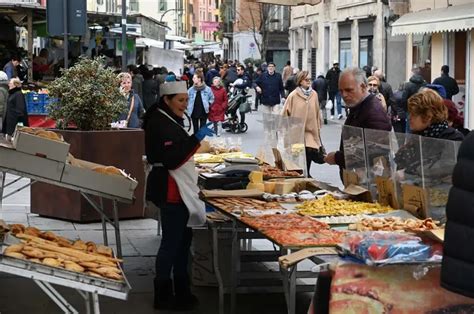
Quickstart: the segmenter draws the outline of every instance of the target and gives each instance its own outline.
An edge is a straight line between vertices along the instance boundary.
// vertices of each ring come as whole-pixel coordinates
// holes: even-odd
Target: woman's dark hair
[[[176,96],[178,94],[172,94],[168,95],[164,95],[157,100],[154,104],[150,106],[146,112],[143,117],[142,129],[146,130],[147,125],[149,120],[157,109],[160,108],[165,108],[166,104],[164,99],[165,97],[172,98]]]

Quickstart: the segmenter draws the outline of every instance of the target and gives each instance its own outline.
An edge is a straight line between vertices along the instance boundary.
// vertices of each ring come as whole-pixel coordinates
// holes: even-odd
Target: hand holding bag
[[[309,159],[318,164],[323,164],[325,163],[324,158],[325,158],[327,154],[324,146],[321,139],[320,134],[318,134],[319,136],[320,141],[321,145],[318,149],[309,147],[306,147],[306,150],[309,156],[306,156],[307,160],[309,157]],[[309,102],[307,108],[306,113],[306,119],[308,114],[309,108]],[[332,103],[331,101],[331,105],[332,107]],[[331,100],[327,101],[330,102],[330,101]],[[327,104],[326,107],[327,109]]]

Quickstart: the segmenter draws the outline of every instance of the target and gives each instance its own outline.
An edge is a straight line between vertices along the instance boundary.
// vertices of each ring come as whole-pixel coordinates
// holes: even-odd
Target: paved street
[[[156,235],[157,231],[157,224],[155,220],[149,219],[121,220],[123,248],[125,259],[124,265],[126,273],[132,287],[132,291],[127,302],[101,297],[101,309],[103,313],[154,313],[152,305],[152,281],[154,274],[154,258],[160,242],[160,237]],[[16,195],[6,199],[0,212],[0,219],[4,219],[8,223],[21,223],[34,226],[44,230],[51,230],[72,239],[79,238],[88,241],[102,242],[102,232],[100,223],[79,224],[44,218],[29,212],[29,188]],[[0,273],[0,313],[61,313],[54,303],[50,301],[33,281]],[[270,294],[260,295],[238,295],[238,313],[286,313],[285,299],[283,294]],[[250,128],[246,134],[228,136],[242,136],[243,150],[255,154],[262,143],[262,132],[261,113],[254,112],[246,117]],[[194,292],[201,301],[200,308],[193,313],[217,313],[218,296],[216,288],[193,287]],[[338,147],[342,120],[325,125],[322,131],[322,140],[328,152],[332,151]],[[337,167],[313,164],[311,174],[316,179],[336,185],[341,186]],[[82,299],[79,294],[70,289],[64,288],[59,288],[75,308],[84,313]],[[310,294],[298,294],[297,299],[297,313],[306,313],[309,302]],[[23,180],[6,190],[6,194],[28,181]],[[259,241],[254,244],[264,246],[270,244]],[[114,239],[113,233],[109,230],[109,239]],[[13,180],[12,176],[7,176],[7,181]]]

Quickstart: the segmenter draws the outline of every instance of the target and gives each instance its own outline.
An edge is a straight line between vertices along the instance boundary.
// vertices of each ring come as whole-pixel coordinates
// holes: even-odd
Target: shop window
[[[138,0],[130,0],[129,5],[129,7],[130,11],[137,12],[139,11],[139,4]]]
[[[351,66],[352,62],[351,39],[340,39],[339,42],[339,58],[340,68],[343,69]]]
[[[454,73],[454,77],[458,82],[460,84],[465,84],[466,74],[466,54],[467,32],[455,32],[455,44]]]
[[[298,69],[302,70],[303,66],[303,49],[298,49],[298,56],[297,61]]]
[[[316,60],[317,50],[316,48],[312,48],[311,51],[311,74],[313,79],[316,79],[317,75],[316,70]]]
[[[372,66],[373,64],[373,41],[372,37],[360,37],[359,40],[359,67],[362,68],[365,66]]]
[[[167,0],[159,0],[159,11],[162,12],[167,10]]]
[[[414,34],[413,37],[413,66],[416,66],[422,68],[425,66],[425,60],[431,60],[431,34]]]

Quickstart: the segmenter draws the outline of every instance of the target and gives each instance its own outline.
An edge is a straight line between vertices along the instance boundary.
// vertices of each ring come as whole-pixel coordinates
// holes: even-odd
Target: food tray
[[[123,300],[127,300],[131,287],[120,265],[118,266],[123,276],[123,281],[118,281],[110,279],[94,277],[84,274],[29,261],[10,257],[2,255],[4,251],[8,246],[3,244],[0,250],[0,271],[3,272],[16,275],[23,277],[47,282],[76,289]]]

